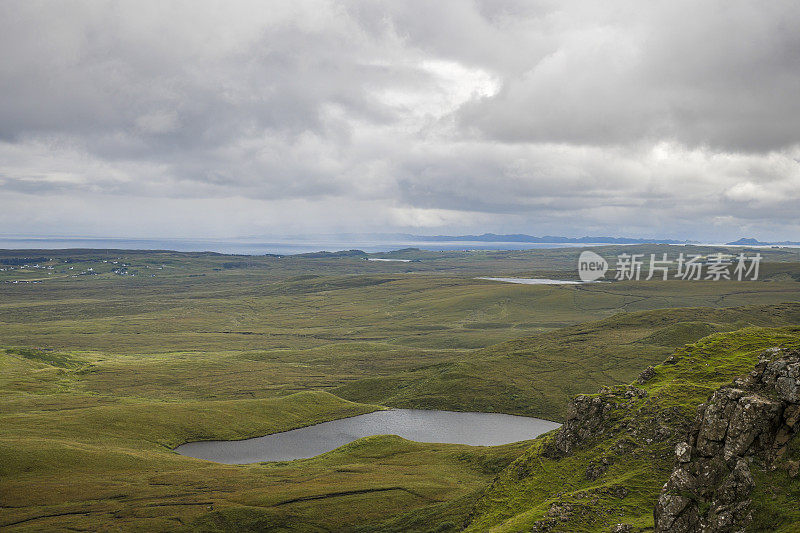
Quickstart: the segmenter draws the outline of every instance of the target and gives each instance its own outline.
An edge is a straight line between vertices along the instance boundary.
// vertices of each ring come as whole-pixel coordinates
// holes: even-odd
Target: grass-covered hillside
[[[97,379],[107,364],[116,369],[120,357],[95,353],[8,348],[1,355],[0,471],[3,479],[3,526],[34,530],[62,527],[104,527],[113,523],[128,528],[174,529],[184,527],[226,530],[244,522],[256,529],[277,523],[300,530],[361,527],[365,530],[427,530],[429,525],[455,530],[472,515],[476,530],[508,520],[537,521],[558,501],[584,505],[583,491],[615,490],[621,479],[637,479],[624,490],[641,486],[630,499],[622,498],[609,520],[626,508],[625,519],[646,525],[650,506],[671,462],[670,444],[678,433],[659,435],[654,444],[652,421],[663,420],[671,429],[690,420],[694,409],[712,390],[752,364],[755,352],[766,346],[797,343],[798,329],[746,329],[727,334],[715,334],[685,348],[678,348],[678,363],[656,366],[655,377],[642,387],[651,394],[645,399],[620,397],[619,418],[595,445],[567,457],[551,457],[541,451],[547,440],[537,440],[527,452],[525,443],[491,448],[414,443],[393,437],[373,437],[310,460],[258,465],[226,466],[179,456],[169,450],[179,443],[196,440],[245,438],[378,409],[378,405],[350,402],[325,392],[304,392],[271,398],[180,399],[182,386],[192,395],[192,386],[181,381],[163,382],[160,389],[135,387],[136,375],[115,374],[118,388],[99,389]],[[719,322],[690,321],[695,331],[744,316],[790,321],[798,309],[790,305],[720,310],[676,310],[655,313],[663,323],[657,338],[703,313]],[[636,342],[643,319],[653,325],[654,313],[636,313],[584,326],[586,331],[597,331],[602,323],[616,324],[615,334],[605,340],[608,353]],[[525,339],[486,350],[496,355],[512,347],[518,350],[541,345]],[[585,380],[586,365],[562,365],[560,373]],[[649,421],[639,438],[626,433],[632,420]],[[163,356],[150,361],[143,372],[153,372],[169,362]],[[587,480],[586,472],[592,468],[617,474]],[[625,360],[630,372],[645,366],[636,356]],[[621,454],[634,463],[603,463]],[[573,487],[561,496],[542,487]],[[603,523],[593,509],[587,528]],[[474,506],[476,499],[500,471],[500,476]]]
[[[459,445],[414,443],[390,436],[368,438],[310,460],[237,466],[217,464],[178,455],[170,450],[182,442],[207,439],[240,439],[376,410],[378,406],[353,403],[324,392],[303,392],[277,398],[188,401],[177,401],[95,392],[86,387],[86,377],[91,375],[92,358],[86,354],[10,349],[0,352],[0,528],[11,531],[122,530],[166,531],[183,529],[242,530],[247,523],[258,531],[270,524],[283,524],[301,531],[324,531],[383,521],[387,516],[467,496],[488,482],[494,474],[524,451],[524,443],[485,449]]]
[[[581,397],[576,403],[575,426],[581,429],[560,438],[554,432],[540,439],[498,476],[479,498],[470,517],[468,531],[527,531],[531,530],[605,532],[621,522],[646,530],[653,526],[653,510],[660,490],[672,471],[675,445],[684,439],[700,404],[706,401],[716,389],[751,371],[766,347],[800,348],[800,327],[779,328],[747,328],[729,333],[714,334],[680,349],[663,363],[655,366],[652,375],[643,383],[635,383],[635,388],[620,387]],[[791,479],[782,468],[759,477],[755,498],[756,530],[797,531],[800,521],[794,502],[800,497],[800,479]],[[790,446],[790,455],[783,460],[797,460],[800,456],[800,440],[796,436]]]
[[[713,333],[734,330],[749,326],[774,326],[800,324],[800,304],[775,305],[726,308],[680,308],[619,314],[609,318],[513,340],[474,352],[467,358],[381,378],[364,379],[333,390],[348,399],[401,407],[406,406],[514,413],[562,421],[570,398],[577,393],[597,390],[600,386],[629,383],[647,366],[659,362],[677,348]]]
[[[681,366],[659,367],[648,387],[661,386],[659,400],[675,397],[676,420],[683,420],[694,401],[750,361],[745,340],[756,347],[796,335],[793,329],[743,330],[800,324],[800,303],[800,286],[796,251],[774,250],[759,282],[614,282],[585,285],[518,285],[475,279],[485,275],[574,276],[575,250],[508,252],[398,252],[380,257],[414,259],[411,263],[366,261],[360,254],[313,254],[283,258],[112,251],[0,252],[0,348],[0,528],[11,530],[194,530],[399,531],[459,530],[470,520],[474,530],[519,522],[528,526],[560,496],[550,490],[562,482],[582,490],[593,483],[556,473],[585,471],[598,452],[588,448],[571,458],[540,455],[543,440],[492,447],[416,443],[389,436],[370,437],[309,460],[234,466],[196,460],[171,452],[178,443],[203,439],[236,439],[276,432],[392,406],[505,412],[565,420],[571,396],[633,381],[646,366],[660,362],[687,343],[697,343],[686,352],[700,356],[699,347],[720,360],[704,382],[686,373],[691,398],[667,375]],[[630,519],[644,525],[656,478],[648,478],[624,505]],[[659,474],[667,463],[653,459],[664,450],[645,448],[640,462]],[[741,339],[735,348],[730,368],[723,365],[723,339]],[[660,412],[652,394],[642,401],[642,414]],[[535,476],[536,465],[548,465],[549,478]],[[649,475],[624,466],[635,480]]]

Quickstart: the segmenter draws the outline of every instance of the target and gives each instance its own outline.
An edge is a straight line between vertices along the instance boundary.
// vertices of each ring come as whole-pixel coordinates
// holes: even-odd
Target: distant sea
[[[18,238],[0,237],[0,249],[68,249],[73,248],[148,250],[168,250],[188,252],[215,252],[228,254],[255,255],[274,254],[287,255],[323,251],[336,251],[354,249],[359,249],[369,253],[386,252],[406,248],[416,248],[434,251],[471,250],[517,250],[551,248],[600,246],[601,244],[498,242],[471,242],[467,241],[445,242],[385,241],[349,240],[334,241],[297,240],[282,242],[265,242],[253,240],[204,240],[182,239],[121,239],[87,238]]]
[[[548,243],[472,241],[423,241],[396,239],[376,240],[354,238],[334,240],[297,238],[292,240],[274,241],[251,239],[214,240],[210,239],[124,239],[102,238],[36,238],[0,237],[0,249],[116,249],[139,250],[167,250],[187,252],[214,252],[228,254],[251,255],[277,254],[288,255],[324,251],[336,251],[358,249],[370,253],[386,252],[406,248],[416,248],[433,251],[478,250],[514,250],[587,247],[602,246],[614,243]],[[769,248],[769,245],[724,245],[717,243],[694,243],[693,246],[723,246],[729,248],[743,247],[752,248]]]

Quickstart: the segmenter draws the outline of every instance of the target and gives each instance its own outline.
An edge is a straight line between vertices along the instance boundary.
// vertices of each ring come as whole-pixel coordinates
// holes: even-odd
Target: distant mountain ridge
[[[685,240],[633,238],[600,236],[593,237],[589,236],[574,238],[559,236],[547,236],[539,237],[523,234],[504,234],[485,233],[481,235],[445,236],[447,235],[427,236],[411,235],[413,239],[426,242],[462,241],[485,242],[515,242],[538,243],[559,243],[596,244],[600,243],[613,244],[643,244],[647,243],[666,244],[688,244],[698,242]]]
[[[745,245],[758,246],[775,245],[779,245],[800,246],[800,241],[783,241],[765,242],[752,238],[740,238],[739,240],[727,243],[727,245]]]

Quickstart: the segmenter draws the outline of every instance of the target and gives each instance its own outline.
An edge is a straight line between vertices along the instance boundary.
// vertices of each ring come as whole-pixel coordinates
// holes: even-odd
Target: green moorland
[[[505,342],[476,351],[468,358],[384,377],[364,379],[334,389],[335,394],[348,399],[401,407],[417,407],[510,413],[562,420],[570,398],[576,394],[596,390],[602,386],[631,382],[646,366],[660,362],[679,347],[716,332],[732,331],[749,326],[775,326],[800,324],[800,303],[714,309],[699,307],[668,309],[619,314],[612,317]]]
[[[425,252],[412,249],[369,257],[410,259],[414,262],[374,262],[357,253],[257,257],[108,250],[0,252],[0,495],[0,527],[29,531],[67,529],[210,530],[459,530],[470,515],[475,528],[498,524],[523,512],[526,488],[514,486],[521,496],[495,508],[485,488],[517,458],[533,457],[542,440],[497,447],[421,444],[389,436],[371,437],[309,460],[234,466],[200,461],[175,454],[170,448],[192,440],[246,438],[393,406],[507,412],[561,420],[569,396],[631,381],[641,370],[700,338],[755,326],[787,326],[800,323],[800,286],[800,257],[797,250],[766,250],[760,282],[617,282],[576,286],[515,285],[476,279],[481,276],[574,277],[577,249],[505,252]],[[709,248],[644,246],[599,248],[608,258],[621,251],[710,253]],[[530,502],[531,517],[549,501],[543,492],[541,504]],[[653,495],[630,501],[638,509]]]

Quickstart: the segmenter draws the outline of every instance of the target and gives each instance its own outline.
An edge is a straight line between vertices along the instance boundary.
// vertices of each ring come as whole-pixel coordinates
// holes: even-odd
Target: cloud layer
[[[767,239],[800,239],[800,98],[800,13],[791,2],[654,2],[380,2],[172,2],[168,3],[4,2],[0,4],[0,217],[5,233],[213,237],[309,232],[366,231],[464,232],[497,231],[578,235],[589,233],[724,240],[748,234]]]

